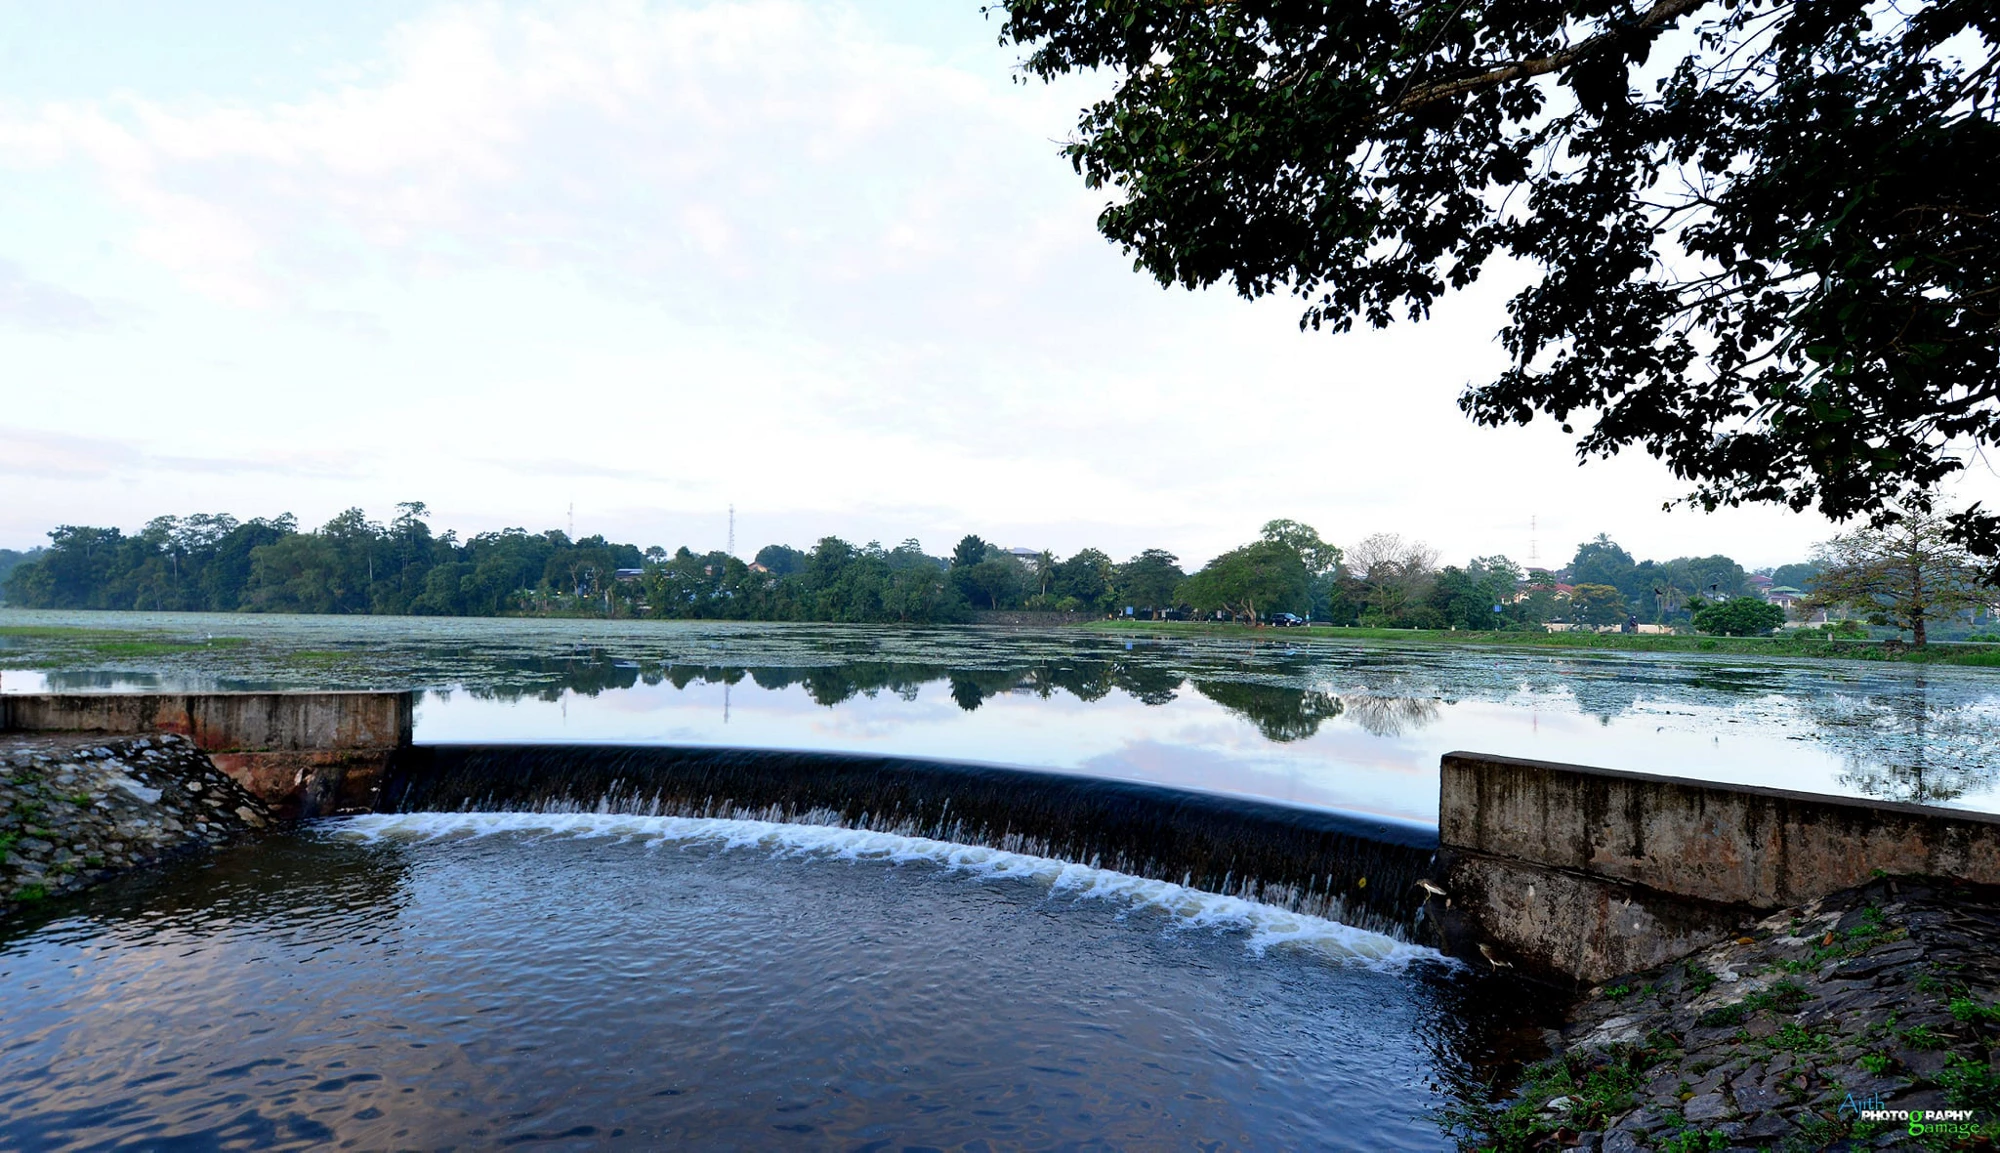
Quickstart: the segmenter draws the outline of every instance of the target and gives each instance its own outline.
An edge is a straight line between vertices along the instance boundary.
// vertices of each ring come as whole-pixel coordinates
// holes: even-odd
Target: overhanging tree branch
[[[1572,47],[1543,56],[1496,66],[1472,75],[1419,87],[1400,97],[1392,107],[1395,112],[1405,112],[1473,91],[1557,71],[1606,49],[1638,36],[1651,34],[1667,22],[1709,1],[1705,0],[1658,0],[1655,4],[1635,21],[1619,25],[1586,39]]]

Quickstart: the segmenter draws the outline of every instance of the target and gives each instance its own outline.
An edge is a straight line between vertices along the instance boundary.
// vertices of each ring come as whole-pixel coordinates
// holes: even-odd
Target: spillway
[[[1436,829],[1408,822],[1130,782],[1002,766],[925,759],[782,750],[699,747],[574,745],[421,745],[403,751],[383,779],[376,810],[385,813],[442,812],[590,813],[762,821],[829,826],[923,838],[1077,863],[1270,905],[1410,940],[1422,899],[1415,882],[1427,875],[1437,846]]]

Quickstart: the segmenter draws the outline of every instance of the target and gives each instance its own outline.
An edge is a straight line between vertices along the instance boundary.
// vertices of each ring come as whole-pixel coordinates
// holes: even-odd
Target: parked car
[[[1271,614],[1270,623],[1276,627],[1294,627],[1303,626],[1308,623],[1302,618],[1290,612],[1280,612]]]

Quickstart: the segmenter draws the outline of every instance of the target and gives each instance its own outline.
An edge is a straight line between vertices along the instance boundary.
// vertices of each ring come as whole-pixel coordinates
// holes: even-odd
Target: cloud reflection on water
[[[57,634],[0,636],[0,667],[41,670],[32,682],[7,672],[3,688],[103,689],[422,688],[420,740],[633,741],[843,749],[1043,766],[1423,818],[1434,817],[1437,757],[1461,749],[1811,790],[2000,809],[2000,681],[1984,671],[1831,661],[1750,661],[1733,658],[1234,638],[1125,636],[1080,630],[894,629],[859,626],[373,618],[263,618],[2,612],[11,620],[99,629],[113,617],[174,637],[235,636],[235,644],[121,659]]]

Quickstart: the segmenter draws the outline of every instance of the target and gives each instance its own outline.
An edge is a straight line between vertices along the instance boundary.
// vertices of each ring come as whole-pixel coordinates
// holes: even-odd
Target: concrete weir
[[[1441,764],[1439,872],[1447,896],[1431,902],[1447,951],[1477,959],[1482,944],[1501,961],[1546,978],[1591,983],[1657,966],[1737,935],[1748,920],[1865,883],[1877,875],[1930,875],[2000,885],[2000,816],[1466,753],[1450,753]]]
[[[897,831],[1079,860],[1436,941],[1449,953],[1566,984],[1652,969],[1733,937],[1762,916],[1863,884],[1878,875],[1927,875],[2000,886],[2000,816],[1465,753],[1442,758],[1439,829],[1252,800],[1000,766],[785,750],[593,746],[412,746],[413,693],[397,692],[0,695],[0,731],[105,735],[182,734],[280,818],[408,810],[586,811],[749,817]]]
[[[411,744],[414,696],[408,692],[314,692],[306,693],[209,693],[0,695],[0,731],[117,735],[172,733],[190,738],[223,771],[285,819],[372,810],[382,777],[397,753]]]
[[[1436,831],[1417,823],[1051,771],[920,758],[774,749],[596,745],[426,745],[398,758],[380,791],[381,811],[583,812],[741,819],[830,825],[924,837],[1076,862],[1270,904],[1409,939],[1419,934],[1420,879],[1429,875],[1436,845]]]

